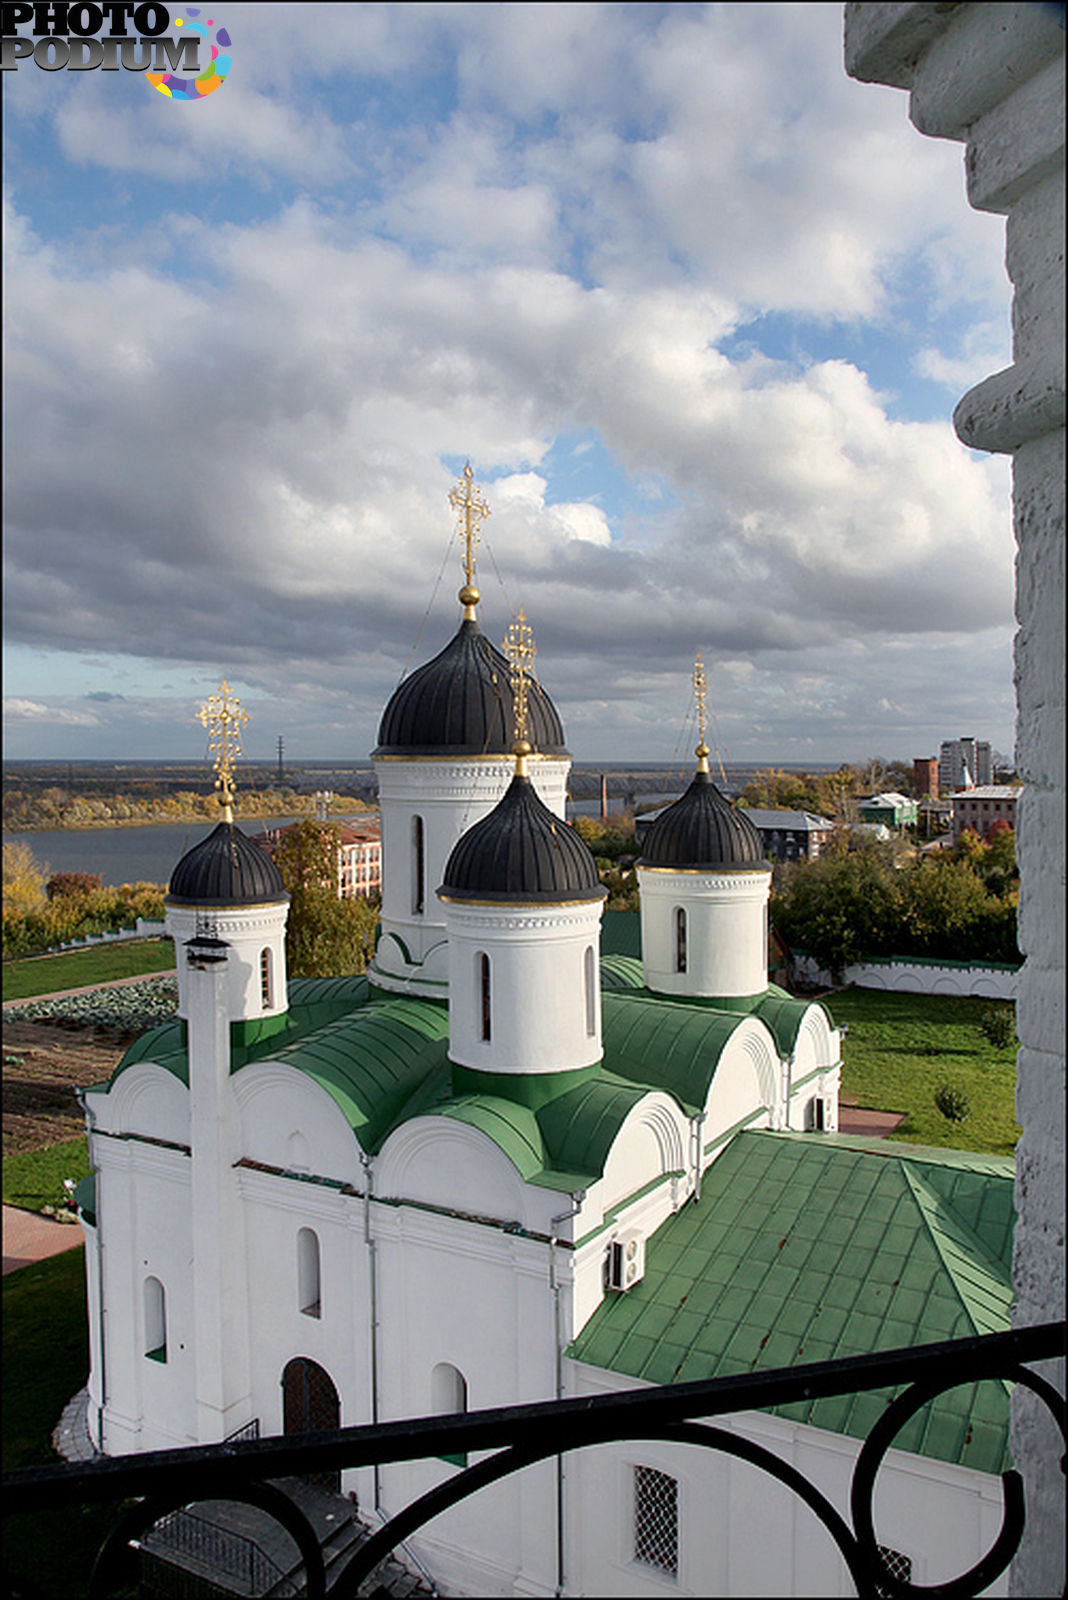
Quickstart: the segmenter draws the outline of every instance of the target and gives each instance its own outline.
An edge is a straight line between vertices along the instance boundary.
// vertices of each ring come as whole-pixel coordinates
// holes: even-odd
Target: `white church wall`
[[[555,1318],[548,1243],[411,1206],[377,1204],[371,1209],[378,1264],[378,1312],[385,1335],[379,1351],[380,1415],[383,1420],[436,1411],[432,1374],[446,1362],[466,1379],[468,1410],[554,1398],[557,1391]],[[555,1526],[555,1471],[547,1465],[490,1489],[485,1497],[455,1507],[412,1544],[446,1587],[452,1582],[463,1594],[552,1594],[555,1581],[553,1533]],[[382,1472],[382,1500],[393,1511],[455,1470],[436,1460],[385,1467]]]
[[[480,760],[438,760],[413,758],[380,758],[376,761],[382,828],[383,891],[382,920],[384,934],[392,932],[402,938],[413,963],[420,964],[444,936],[444,914],[436,896],[449,854],[460,836],[492,810],[514,777],[514,761],[505,757]],[[544,802],[562,819],[565,813],[568,760],[530,760],[531,781]],[[415,881],[414,819],[423,819],[423,882],[421,886],[422,912],[415,909],[420,894]],[[383,949],[384,972],[402,974],[398,953]]]
[[[106,1240],[100,1262],[104,1315],[105,1446],[110,1455],[183,1445],[196,1441],[192,1322],[192,1240],[190,1228],[190,1159],[182,1153],[137,1141],[96,1135],[92,1142],[98,1225]],[[144,1286],[150,1276],[164,1288],[166,1313],[166,1360],[154,1360],[148,1353]]]
[[[642,947],[646,985],[657,993],[714,996],[744,996],[760,993],[767,984],[767,905],[770,882],[769,871],[703,873],[639,867],[641,895]],[[684,970],[678,970],[676,912],[684,909],[686,921]]]
[[[240,1146],[243,1158],[283,1170],[313,1170],[315,1175],[362,1187],[362,1167],[357,1143],[351,1127],[337,1102],[315,1081],[291,1066],[268,1059],[245,1067],[230,1080],[241,1123]]]
[[[157,1064],[147,1061],[130,1066],[122,1073],[109,1093],[92,1095],[92,1104],[95,1121],[100,1128],[131,1135],[166,1140],[189,1148],[191,1140],[190,1100],[187,1088],[171,1073]]]
[[[447,901],[445,908],[449,940],[449,1055],[454,1062],[486,1072],[540,1074],[594,1065],[602,1056],[601,999],[596,962],[603,900],[546,906],[472,906],[460,901]]]
[[[185,942],[209,927],[213,937],[227,942],[227,1009],[231,1021],[277,1015],[287,1011],[287,995],[284,935],[289,900],[260,906],[216,907],[207,905],[181,906],[166,903],[166,931],[174,939],[179,996],[178,1015],[188,1017],[188,981]],[[264,1004],[261,985],[261,954],[265,948],[271,951],[272,971],[270,1003]]]
[[[379,1199],[398,1198],[461,1213],[538,1227],[544,1224],[549,1195],[545,1190],[539,1195],[524,1183],[515,1166],[493,1141],[470,1125],[448,1117],[417,1117],[399,1127],[385,1142],[375,1163],[375,1192]]]
[[[830,1535],[799,1498],[762,1470],[717,1451],[663,1442],[629,1441],[572,1454],[567,1469],[567,1592],[641,1597],[670,1595],[847,1596],[857,1591]],[[891,1449],[879,1475],[874,1506],[878,1542],[911,1558],[913,1583],[935,1584],[966,1571],[992,1544],[1002,1521],[999,1478]],[[760,1412],[715,1420],[715,1425],[760,1444],[798,1469],[849,1523],[849,1483],[862,1442]],[[677,1575],[635,1558],[635,1466],[646,1466],[678,1484]],[[638,1380],[567,1361],[568,1392],[578,1396],[648,1387]],[[984,1594],[1008,1594],[1005,1574]]]
[[[371,1422],[370,1296],[368,1255],[364,1237],[362,1196],[342,1194],[336,1189],[245,1168],[239,1174],[239,1191],[246,1223],[248,1292],[251,1356],[249,1418],[258,1417],[264,1434],[281,1434],[284,1426],[282,1381],[287,1362],[301,1356],[316,1362],[329,1376],[339,1395],[341,1427]],[[319,1296],[317,1316],[306,1307],[300,1271],[300,1231],[311,1230],[318,1248]]]
[[[741,1125],[778,1127],[782,1125],[783,1101],[780,1061],[773,1037],[763,1023],[754,1018],[744,1018],[724,1046],[707,1094],[701,1135],[703,1158],[722,1147],[724,1133]],[[767,1117],[753,1116],[763,1107],[767,1107]]]

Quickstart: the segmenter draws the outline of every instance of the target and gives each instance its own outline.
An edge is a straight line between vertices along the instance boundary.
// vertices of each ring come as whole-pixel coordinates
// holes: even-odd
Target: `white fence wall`
[[[922,958],[872,958],[867,961],[847,966],[843,974],[844,982],[861,988],[899,992],[981,997],[1008,1000],[1016,1000],[1019,969],[996,965],[971,964]],[[833,983],[832,976],[809,955],[795,955],[795,974],[806,981],[830,987]]]

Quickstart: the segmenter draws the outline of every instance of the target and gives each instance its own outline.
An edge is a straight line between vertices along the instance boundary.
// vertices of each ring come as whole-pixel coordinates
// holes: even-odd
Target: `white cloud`
[[[17,723],[46,723],[65,726],[94,727],[99,725],[99,718],[88,711],[80,711],[69,708],[16,697],[5,697],[3,703],[3,713],[5,720]]]

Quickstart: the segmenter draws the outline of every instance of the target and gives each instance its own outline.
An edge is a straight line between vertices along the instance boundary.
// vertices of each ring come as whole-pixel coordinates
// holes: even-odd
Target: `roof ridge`
[[[916,1201],[932,1244],[955,1288],[976,1333],[1004,1332],[1004,1316],[1013,1297],[1011,1277],[1003,1262],[995,1256],[983,1240],[961,1216],[951,1201],[902,1158],[900,1164],[903,1176]],[[992,1315],[989,1304],[984,1306],[975,1285],[970,1282],[953,1250],[947,1249],[947,1234],[955,1245],[965,1249],[973,1265],[993,1279],[997,1289],[1007,1293],[1008,1301],[1000,1318]],[[987,1289],[989,1299],[1003,1300],[994,1289]]]

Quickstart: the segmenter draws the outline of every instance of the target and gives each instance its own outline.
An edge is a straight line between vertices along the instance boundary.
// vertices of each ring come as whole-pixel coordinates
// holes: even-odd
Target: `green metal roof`
[[[631,911],[607,910],[603,913],[601,933],[601,950],[602,958],[606,955],[623,955],[641,959],[641,913]]]
[[[612,954],[606,955],[602,952],[600,967],[601,990],[639,990],[644,988],[644,977],[641,958],[623,954]]]
[[[673,1095],[688,1116],[701,1112],[724,1046],[745,1019],[743,1015],[695,1007],[643,993],[607,992],[602,996],[602,1024],[605,1066],[614,1074],[644,1088],[662,1089]]]
[[[394,997],[357,1009],[289,1044],[264,1051],[269,1058],[294,1067],[319,1083],[343,1110],[361,1146],[368,1153],[375,1152],[395,1125],[427,1110],[449,1095],[451,1080],[447,1056],[448,1014],[445,1007],[420,999]]]
[[[647,1246],[645,1278],[632,1291],[604,1301],[566,1352],[575,1359],[659,1385],[850,1356],[1007,1329],[1012,1295],[1010,1275],[1013,1161],[840,1135],[817,1136],[759,1130],[739,1134],[705,1174],[700,1202],[687,1204],[658,1230]],[[905,1426],[896,1447],[998,1474],[1008,1463],[1008,1388],[986,1382],[952,1390]],[[865,1438],[888,1393],[845,1396],[778,1407],[778,1414],[834,1432]]]

